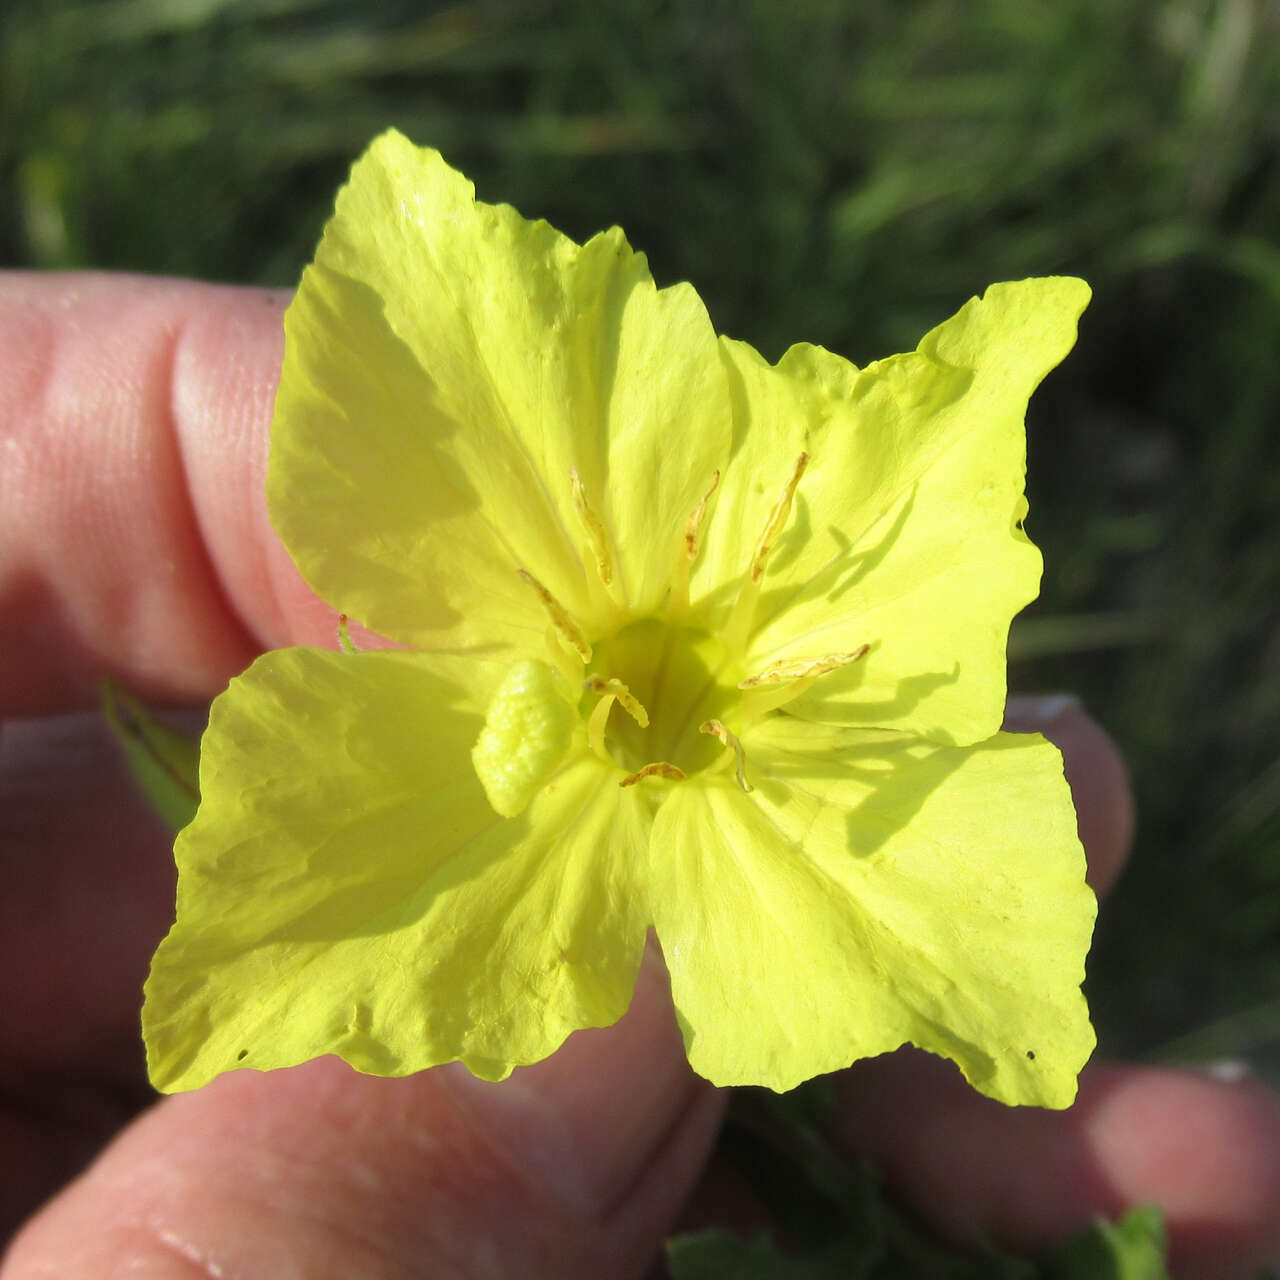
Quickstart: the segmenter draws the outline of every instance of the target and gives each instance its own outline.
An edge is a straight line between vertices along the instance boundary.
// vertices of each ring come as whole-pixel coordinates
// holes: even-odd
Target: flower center
[[[508,817],[519,813],[558,769],[575,741],[596,755],[625,771],[618,784],[626,788],[648,780],[684,780],[717,764],[730,766],[741,790],[752,790],[741,734],[744,728],[785,705],[824,673],[859,662],[871,648],[865,643],[852,652],[778,658],[749,673],[742,668],[771,551],[788,524],[796,490],[810,460],[801,452],[758,536],[727,620],[718,634],[698,625],[689,605],[690,568],[698,556],[703,525],[721,477],[718,470],[688,519],[672,572],[665,616],[616,622],[626,612],[614,570],[608,529],[595,510],[576,468],[569,475],[572,499],[585,544],[589,578],[606,596],[614,630],[598,641],[531,572],[520,566],[517,574],[542,603],[549,625],[549,661],[528,660],[515,664],[497,690],[471,757],[495,811]]]
[[[580,711],[589,719],[598,716],[606,720],[597,742],[619,766],[631,773],[655,762],[668,762],[686,776],[703,770],[722,756],[725,747],[701,728],[708,721],[730,719],[741,697],[737,684],[740,675],[718,637],[700,628],[676,626],[654,618],[630,623],[594,647],[593,659],[588,668]],[[599,711],[601,699],[615,698],[619,705]],[[620,686],[625,688],[626,698],[613,691]]]

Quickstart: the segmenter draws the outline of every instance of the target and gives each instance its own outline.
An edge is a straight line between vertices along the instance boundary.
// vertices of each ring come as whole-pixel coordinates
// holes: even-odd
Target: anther
[[[686,774],[674,764],[664,761],[648,763],[641,769],[620,780],[619,787],[625,788],[635,785],[646,778],[657,777],[675,780],[685,780]]]
[[[746,690],[767,686],[774,686],[814,678],[835,669],[851,665],[863,658],[870,650],[870,644],[864,644],[850,653],[839,653],[816,659],[783,659],[770,664],[756,674],[741,680],[738,684],[739,689]]]
[[[802,452],[798,458],[792,474],[782,494],[770,513],[751,564],[750,577],[752,582],[759,583],[763,577],[768,556],[776,540],[785,527],[789,518],[796,489],[809,461],[808,452]]]
[[[691,562],[696,560],[699,551],[701,527],[705,517],[708,503],[718,487],[721,477],[720,469],[716,469],[710,486],[700,500],[688,519],[684,535],[684,546],[687,559]]]
[[[717,468],[713,474],[712,482],[686,521],[682,547],[676,554],[668,600],[668,623],[677,625],[689,609],[689,588],[691,567],[697,557],[700,546],[701,528],[706,516],[708,505],[720,482],[721,472]]]
[[[809,454],[803,451],[797,459],[792,473],[781,495],[770,512],[760,536],[746,576],[741,585],[731,613],[723,632],[724,644],[732,652],[740,654],[746,649],[753,624],[767,562],[773,546],[788,522],[796,489],[809,461]]]
[[[616,699],[618,703],[636,722],[642,728],[647,728],[649,724],[649,717],[644,707],[623,682],[614,678],[606,679],[594,674],[584,681],[584,686],[587,691],[600,695],[607,695]]]
[[[754,789],[745,777],[745,752],[739,739],[718,719],[710,719],[699,725],[699,732],[718,738],[725,747],[733,751],[735,758],[736,780],[739,787],[747,794]]]
[[[592,648],[573,619],[547,588],[533,575],[521,567],[517,573],[538,595],[556,631],[563,642],[579,655],[584,663],[589,662],[592,655]]]
[[[587,538],[596,562],[597,571],[603,585],[608,588],[614,579],[607,535],[602,522],[589,505],[584,485],[576,468],[569,468],[574,507]]]

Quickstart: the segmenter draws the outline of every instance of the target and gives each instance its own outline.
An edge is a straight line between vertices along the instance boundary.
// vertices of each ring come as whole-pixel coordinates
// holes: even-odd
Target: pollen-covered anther
[[[574,508],[587,539],[596,564],[598,576],[605,587],[609,587],[613,581],[613,570],[607,535],[603,523],[589,504],[585,488],[576,468],[570,468],[570,478]]]
[[[753,583],[759,583],[763,578],[768,557],[773,546],[788,522],[796,489],[809,461],[809,454],[803,451],[797,459],[792,475],[786,485],[782,494],[770,513],[760,537],[750,570],[750,578]]]
[[[689,588],[691,567],[696,560],[700,549],[702,527],[706,517],[708,506],[720,483],[722,471],[715,469],[711,483],[686,521],[681,548],[677,551],[671,581],[668,603],[668,619],[673,625],[679,622],[689,609]]]
[[[536,592],[548,614],[554,628],[564,644],[577,653],[584,663],[589,662],[592,655],[592,648],[575,621],[554,596],[535,576],[521,567],[517,574]]]
[[[741,742],[722,722],[716,719],[709,719],[699,726],[700,733],[716,737],[730,750],[734,753],[737,785],[745,792],[751,792],[753,788],[746,778],[745,769],[745,752]]]
[[[624,788],[633,786],[648,778],[662,778],[672,780],[685,780],[687,775],[678,766],[666,761],[658,761],[647,764],[642,768],[620,780],[619,787]]]
[[[701,530],[709,502],[719,485],[721,477],[720,469],[716,469],[710,486],[701,498],[687,521],[684,536],[684,548],[687,559],[691,562],[696,560],[699,551]]]
[[[647,728],[650,722],[646,709],[630,691],[625,683],[614,678],[606,679],[593,674],[584,681],[584,687],[589,692],[601,695],[607,695],[617,700],[618,704],[632,717],[641,728]]]
[[[783,659],[770,664],[758,673],[739,681],[738,688],[744,690],[773,686],[814,678],[836,669],[854,664],[865,656],[871,648],[868,643],[851,652],[834,654],[816,659]]]

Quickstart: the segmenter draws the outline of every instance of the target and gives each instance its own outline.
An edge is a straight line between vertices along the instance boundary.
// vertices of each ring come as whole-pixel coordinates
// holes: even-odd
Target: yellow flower
[[[178,839],[178,921],[156,955],[143,1015],[153,1081],[163,1090],[190,1089],[235,1066],[273,1068],[336,1052],[361,1071],[396,1076],[455,1059],[491,1080],[552,1053],[574,1029],[613,1023],[628,1007],[649,928],[661,942],[691,1065],[711,1081],[781,1088],[908,1042],[953,1059],[976,1088],[1004,1102],[1067,1106],[1094,1040],[1079,986],[1094,913],[1059,754],[1040,737],[1000,734],[1008,622],[1036,593],[1041,559],[1022,531],[1025,401],[1071,346],[1088,287],[1068,278],[995,285],[905,354],[860,369],[816,346],[793,346],[776,366],[716,333],[689,285],[660,290],[617,228],[580,245],[504,206],[486,206],[441,158],[389,132],[358,162],[289,312],[267,490],[273,521],[304,575],[324,600],[407,648],[356,653],[297,648],[265,654],[216,701],[202,749],[200,813]]]

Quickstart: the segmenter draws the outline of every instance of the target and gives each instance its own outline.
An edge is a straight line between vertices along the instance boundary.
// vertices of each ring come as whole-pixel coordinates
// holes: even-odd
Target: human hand
[[[137,801],[95,713],[98,678],[109,672],[151,704],[204,704],[262,649],[296,643],[333,644],[335,616],[307,590],[268,523],[263,494],[267,431],[281,351],[279,294],[123,278],[14,275],[0,282],[0,716],[12,717],[0,738],[0,1125],[6,1153],[0,1213],[13,1226],[109,1140],[97,1163],[28,1221],[0,1267],[2,1280],[60,1277],[503,1277],[644,1276],[682,1211],[704,1219],[722,1207],[726,1182],[709,1156],[725,1098],[688,1071],[658,962],[647,963],[632,1009],[617,1027],[576,1034],[557,1056],[493,1086],[450,1066],[400,1080],[360,1076],[333,1058],[279,1073],[236,1072],[197,1092],[150,1103],[138,1039],[139,990],[152,949],[172,919],[173,870],[167,835]],[[838,1077],[833,1141],[880,1164],[890,1181],[960,1237],[986,1232],[1021,1248],[1042,1247],[1091,1218],[1149,1200],[1164,1205],[1181,1276],[1242,1277],[1280,1249],[1280,1111],[1262,1086],[1176,1072],[1094,1065],[1082,1077],[1080,1102],[1065,1114],[1005,1108],[970,1091],[947,1063],[912,1053],[862,1063]],[[1043,730],[1064,749],[1096,888],[1114,880],[1127,849],[1130,808],[1123,770],[1105,736],[1074,706],[1045,707],[1014,704],[1011,728]]]

